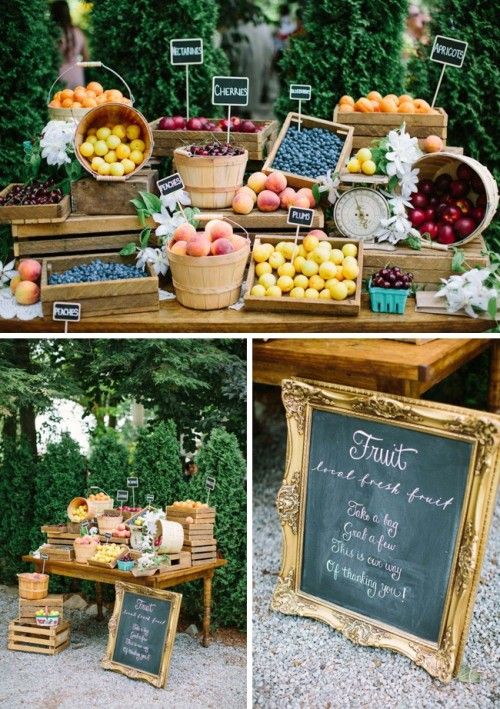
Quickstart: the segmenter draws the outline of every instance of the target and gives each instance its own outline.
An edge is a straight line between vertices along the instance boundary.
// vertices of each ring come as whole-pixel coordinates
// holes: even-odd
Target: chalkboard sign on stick
[[[133,679],[141,679],[149,682],[157,687],[164,687],[167,680],[177,625],[182,595],[167,591],[162,591],[125,583],[117,582],[115,586],[116,592],[114,611],[109,623],[109,637],[105,656],[101,662],[102,668],[118,671]]]
[[[284,540],[282,568],[273,598],[273,609],[285,613],[322,619],[353,642],[398,650],[445,683],[458,672],[467,634],[499,477],[500,418],[488,413],[309,381],[285,380],[282,393],[288,421],[288,455],[286,475],[277,499]]]

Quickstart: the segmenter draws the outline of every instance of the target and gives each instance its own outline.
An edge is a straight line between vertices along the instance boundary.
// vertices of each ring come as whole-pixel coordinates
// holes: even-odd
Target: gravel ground
[[[0,650],[0,705],[12,709],[29,706],[33,709],[83,709],[102,707],[109,709],[121,709],[125,706],[158,707],[175,707],[179,709],[200,709],[210,707],[242,709],[246,702],[246,646],[242,643],[229,645],[214,641],[209,648],[203,648],[198,640],[184,633],[179,633],[175,641],[167,687],[160,690],[144,682],[132,680],[118,673],[101,669],[100,664],[107,642],[107,622],[99,622],[82,611],[72,610],[64,613],[71,623],[71,646],[56,657],[6,650],[7,623],[16,617],[18,603],[17,588],[0,587],[0,609],[1,627]]]
[[[286,430],[278,399],[267,391],[257,400],[254,430],[254,452],[265,451],[266,468],[257,457],[254,461],[253,510],[253,686],[255,706],[270,709],[323,707],[332,709],[366,707],[384,709],[388,707],[423,708],[439,707],[467,709],[500,706],[498,639],[499,635],[498,606],[500,587],[498,564],[500,533],[500,512],[496,516],[491,530],[463,663],[480,674],[480,683],[463,683],[456,679],[448,685],[443,685],[403,656],[386,650],[356,646],[326,625],[311,619],[283,615],[270,611],[270,601],[280,566],[281,532],[275,505],[276,494],[281,482],[285,458]]]

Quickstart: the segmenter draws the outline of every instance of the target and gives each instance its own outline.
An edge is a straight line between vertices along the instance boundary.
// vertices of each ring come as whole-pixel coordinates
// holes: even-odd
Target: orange
[[[398,108],[396,103],[390,97],[384,97],[380,103],[380,112],[393,113],[397,112]]]
[[[53,100],[60,101],[61,99],[61,97],[62,91],[59,91],[55,93],[53,97]]]
[[[78,101],[81,103],[85,97],[86,96],[85,89],[76,88],[74,92],[74,100]]]
[[[399,103],[399,98],[394,94],[389,94],[385,96],[384,99],[389,99],[393,101],[396,105],[396,107]]]
[[[419,113],[427,113],[429,112],[431,107],[430,106],[425,100],[421,99],[414,99],[413,103],[418,114]]]
[[[380,102],[382,99],[382,97],[380,93],[376,91],[371,91],[366,96],[369,100],[374,101]]]
[[[96,92],[87,89],[86,92],[86,97],[89,98],[94,98],[94,100],[97,96]]]
[[[373,110],[376,112],[380,112],[380,104],[378,101],[374,100],[370,100],[373,106]]]
[[[88,97],[84,97],[81,103],[82,103],[82,107],[86,108],[90,108],[95,107],[99,104],[97,104],[97,100],[96,98]]]
[[[61,102],[61,107],[64,108],[71,108],[73,103],[72,98],[64,98]]]
[[[61,108],[61,104],[60,101],[56,100],[52,100],[48,105],[53,108]]]
[[[71,108],[81,108],[82,106],[82,104],[81,103],[77,101],[73,101]]]
[[[69,99],[73,99],[74,92],[70,89],[64,89],[61,93],[61,98],[62,100]]]
[[[86,89],[92,91],[96,95],[92,97],[94,97],[102,94],[104,90],[102,85],[97,82],[93,81],[88,83]]]
[[[339,113],[350,112],[354,112],[354,108],[352,105],[345,103],[339,105]]]
[[[416,113],[416,110],[414,106],[413,101],[404,101],[399,104],[398,108],[398,112],[401,113],[408,113],[412,114]]]
[[[399,97],[399,103],[412,102],[413,102],[413,98],[410,95],[404,94],[400,96]]]
[[[343,105],[344,104],[352,106],[354,106],[354,100],[351,96],[347,95],[345,95],[341,97],[339,101],[339,105]]]
[[[361,112],[373,112],[374,108],[372,102],[366,98],[362,97],[355,103],[355,110]]]
[[[118,101],[123,98],[123,94],[119,90],[113,89],[107,92],[108,97],[108,101],[109,101],[113,102]]]

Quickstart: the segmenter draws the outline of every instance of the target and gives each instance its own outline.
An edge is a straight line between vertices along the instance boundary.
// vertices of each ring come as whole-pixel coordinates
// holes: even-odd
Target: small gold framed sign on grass
[[[324,621],[355,643],[399,651],[445,683],[458,672],[471,619],[499,475],[500,417],[488,413],[329,384],[291,379],[281,383],[288,428],[286,473],[276,501],[283,534],[282,566],[272,601],[272,609],[286,614],[306,616]]]
[[[115,584],[116,594],[114,610],[109,623],[109,637],[105,656],[100,663],[103,668],[118,671],[133,679],[145,680],[157,687],[164,687],[167,680],[175,637],[182,595],[174,592],[162,591],[132,584],[119,582]]]

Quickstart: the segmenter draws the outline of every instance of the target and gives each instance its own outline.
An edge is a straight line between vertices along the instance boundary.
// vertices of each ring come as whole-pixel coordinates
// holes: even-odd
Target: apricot
[[[247,182],[247,186],[251,189],[257,194],[265,189],[267,179],[267,175],[261,172],[255,172],[250,175]]]
[[[37,261],[33,259],[23,259],[19,264],[18,269],[19,275],[22,281],[32,281],[34,282],[38,280],[41,274],[41,264]]]
[[[279,194],[273,191],[266,189],[258,194],[257,203],[258,209],[264,212],[272,212],[277,210],[280,206],[280,199]],[[286,182],[285,185],[286,188]]]
[[[398,111],[398,106],[396,102],[388,96],[384,97],[380,103],[380,112],[394,113]]]
[[[374,112],[374,108],[372,103],[369,99],[362,97],[356,102],[354,107],[356,111],[361,112]]]
[[[267,190],[278,194],[284,190],[287,186],[287,180],[285,176],[282,172],[278,171],[274,171],[268,176],[265,185],[265,190]]]
[[[304,194],[300,194],[299,191],[292,200],[290,206],[298,207],[303,208],[310,208],[310,202],[308,196]]]
[[[181,241],[176,241],[171,243],[171,245],[170,249],[172,253],[179,255],[185,255],[187,254],[187,250],[188,242],[183,240],[179,240]]]
[[[35,304],[40,299],[40,290],[37,284],[28,280],[22,280],[18,284],[15,291],[15,298],[18,304],[27,305]]]
[[[193,225],[186,222],[179,225],[175,230],[172,237],[173,241],[184,241],[188,242],[197,236],[197,232]]]
[[[354,108],[352,105],[348,104],[341,104],[339,107],[339,113],[354,112]]]
[[[348,95],[345,95],[341,97],[339,101],[339,105],[347,105],[354,106],[354,98]]]
[[[431,108],[431,106],[425,100],[421,99],[415,99],[413,102],[415,108],[417,112],[417,113],[421,113],[425,114],[430,112]]]
[[[308,188],[305,187],[298,190],[297,195],[302,195],[308,198],[310,208],[314,208],[316,204],[316,201],[313,194],[312,189]]]
[[[424,152],[429,153],[439,152],[443,150],[444,146],[443,140],[439,136],[435,135],[430,135],[424,139],[422,145]]]
[[[239,234],[233,234],[229,239],[232,245],[234,250],[237,251],[246,247],[248,243],[247,238]]]
[[[205,235],[209,240],[214,241],[220,238],[230,238],[233,233],[233,229],[230,223],[219,219],[209,220],[205,226]]]
[[[18,274],[11,279],[10,284],[10,289],[12,294],[14,294],[16,289],[18,285],[21,281],[21,278]]]
[[[382,99],[382,97],[380,93],[376,91],[371,91],[367,94],[366,98],[367,98],[372,101],[380,102]]]
[[[413,102],[413,97],[407,94],[404,94],[399,96],[399,103]]]
[[[230,239],[222,237],[211,243],[211,252],[213,256],[229,254],[235,251],[234,247]]]
[[[198,234],[191,239],[188,243],[186,252],[188,256],[199,257],[207,256],[210,254],[211,244],[210,240],[203,234]]]
[[[388,99],[393,101],[396,105],[396,107],[399,103],[399,97],[394,94],[388,94],[383,98],[387,100]]]
[[[403,101],[399,103],[398,109],[398,113],[408,113],[412,114],[416,113],[416,110],[413,101]]]
[[[254,204],[252,197],[246,193],[239,191],[233,199],[232,204],[232,208],[235,213],[244,215],[248,214],[253,210]]]
[[[296,195],[295,190],[291,187],[286,187],[283,191],[279,193],[280,203],[281,208],[288,209],[291,205],[291,201]]]

